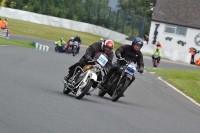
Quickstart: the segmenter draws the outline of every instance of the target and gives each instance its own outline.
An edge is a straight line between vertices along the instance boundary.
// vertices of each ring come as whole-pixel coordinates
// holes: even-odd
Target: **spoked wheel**
[[[89,90],[93,84],[93,80],[90,80],[89,76],[87,80],[86,82],[87,82],[86,86],[81,89],[78,89],[76,95],[76,99],[80,99],[85,96],[85,95]]]
[[[63,93],[66,94],[70,93],[71,91],[69,88],[68,89],[66,84],[64,84]]]
[[[114,91],[112,95],[112,101],[115,102],[120,98],[128,87],[131,81],[129,80],[131,79],[125,78],[123,79],[122,79],[119,85],[118,87],[117,85],[117,87]]]

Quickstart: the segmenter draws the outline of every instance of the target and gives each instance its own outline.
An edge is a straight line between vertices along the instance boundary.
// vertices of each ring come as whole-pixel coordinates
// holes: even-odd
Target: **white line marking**
[[[157,78],[162,81],[175,90],[184,96],[197,105],[200,106],[200,104],[198,103],[193,99],[189,97],[185,94],[179,90],[178,89],[167,82],[160,77]]]

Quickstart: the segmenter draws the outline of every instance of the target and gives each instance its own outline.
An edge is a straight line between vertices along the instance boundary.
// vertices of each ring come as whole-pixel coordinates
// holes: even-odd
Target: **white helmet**
[[[75,37],[71,37],[72,41],[74,38]]]
[[[100,38],[100,41],[104,41],[104,39],[102,38]]]

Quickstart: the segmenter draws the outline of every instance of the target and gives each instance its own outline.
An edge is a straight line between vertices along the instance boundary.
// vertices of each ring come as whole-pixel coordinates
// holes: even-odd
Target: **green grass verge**
[[[148,67],[147,71],[154,72],[156,72],[156,75],[160,76],[165,78],[165,80],[172,84],[174,86],[181,91],[198,102],[199,104],[200,102],[200,71],[198,70],[180,70],[162,69],[149,69]]]
[[[13,34],[28,36],[44,39],[53,40],[58,41],[61,37],[64,38],[65,41],[67,41],[71,38],[69,37],[74,37],[79,34],[82,40],[83,45],[90,45],[100,39],[100,36],[84,32],[75,31],[73,30],[56,27],[40,24],[33,23],[24,21],[17,20],[9,18],[8,21],[8,28],[10,28]],[[122,43],[115,42],[115,49],[122,45],[120,44]],[[3,17],[2,17],[0,18],[5,18]]]
[[[30,48],[34,48],[34,45],[33,47],[32,42],[28,41],[14,40],[9,40],[5,38],[0,38],[0,45],[12,45],[26,47]]]

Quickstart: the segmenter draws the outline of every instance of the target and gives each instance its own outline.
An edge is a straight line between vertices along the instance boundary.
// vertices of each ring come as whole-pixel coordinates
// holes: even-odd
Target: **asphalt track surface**
[[[53,41],[44,40],[26,37],[17,36],[13,36],[10,38],[36,41],[42,44],[50,46],[51,51],[47,52],[27,48],[11,46],[0,46],[0,133],[78,133],[103,133],[107,132],[112,133],[193,133],[199,133],[200,129],[200,107],[195,104],[177,92],[161,81],[154,75],[148,73],[136,74],[136,80],[125,93],[125,97],[116,102],[112,102],[107,94],[102,98],[97,95],[98,90],[93,91],[91,96],[86,96],[80,100],[75,99],[74,94],[64,95],[62,92],[63,86],[61,79],[67,72],[67,68],[79,60],[85,51],[85,47],[81,47],[80,54],[74,57],[72,55],[57,53],[53,51],[54,48]],[[173,63],[173,62],[164,61],[158,66],[162,68],[195,69],[200,69],[197,67],[186,65]],[[151,62],[149,59],[145,59],[145,67],[151,66]]]

